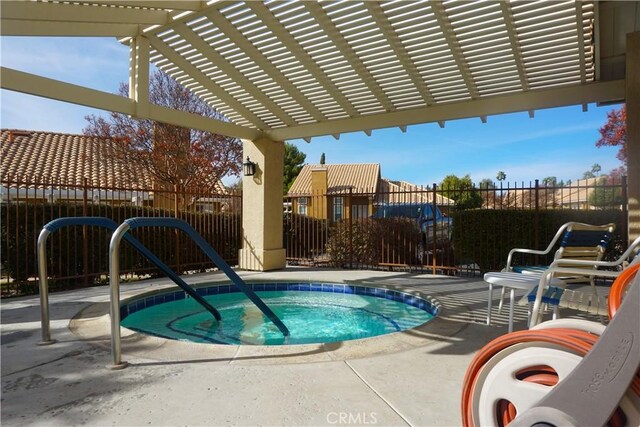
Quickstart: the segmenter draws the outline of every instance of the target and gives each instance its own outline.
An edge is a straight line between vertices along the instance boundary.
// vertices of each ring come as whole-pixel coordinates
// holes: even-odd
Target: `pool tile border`
[[[425,311],[437,317],[441,307],[435,302],[416,295],[384,288],[347,284],[320,282],[266,282],[262,283],[246,283],[254,292],[267,291],[288,291],[337,293],[363,295],[392,300],[410,305]],[[158,293],[148,296],[143,295],[123,302],[120,307],[120,316],[121,320],[138,311],[159,304],[189,298],[183,290]],[[213,295],[240,292],[234,285],[212,285],[210,286],[196,288],[196,293],[201,296]]]

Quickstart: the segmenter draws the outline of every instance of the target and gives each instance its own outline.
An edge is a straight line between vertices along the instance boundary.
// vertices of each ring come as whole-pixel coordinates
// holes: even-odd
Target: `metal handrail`
[[[176,228],[186,233],[215,265],[226,274],[229,278],[278,328],[286,338],[290,335],[289,330],[276,315],[235,272],[203,238],[189,224],[182,220],[168,217],[159,217],[147,218],[139,217],[126,219],[114,232],[111,239],[109,249],[109,265],[111,310],[111,325],[112,339],[111,343],[113,359],[112,368],[120,368],[126,366],[126,362],[122,362],[121,355],[120,321],[119,300],[119,246],[122,238],[127,239],[128,231],[138,228],[150,226]]]
[[[48,294],[48,287],[46,242],[50,234],[59,229],[68,226],[98,226],[114,231],[118,228],[118,224],[110,219],[102,217],[65,217],[51,221],[44,226],[39,235],[37,243],[37,251],[39,278],[42,340],[39,344],[44,345],[52,344],[57,341],[51,339]],[[139,241],[129,234],[125,236],[125,240],[152,263],[161,270],[208,311],[220,322],[221,317],[218,311],[199,295],[182,279],[151,252]]]
[[[56,340],[51,339],[48,288],[46,245],[47,240],[50,234],[59,229],[67,226],[78,225],[83,225],[98,226],[114,230],[118,227],[114,221],[101,217],[66,217],[56,219],[44,225],[39,235],[37,242],[37,253],[41,317],[41,325],[42,341],[37,344],[42,345],[54,344]]]

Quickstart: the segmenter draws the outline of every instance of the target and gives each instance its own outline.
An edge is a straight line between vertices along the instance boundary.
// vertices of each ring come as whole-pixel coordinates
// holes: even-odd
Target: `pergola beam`
[[[44,3],[39,3],[24,1],[2,1],[0,5],[0,10],[3,20],[10,20],[14,19],[21,20],[70,23],[77,22],[82,23],[115,24],[160,25],[171,23],[171,16],[168,12],[161,10],[135,9],[118,7]]]
[[[298,60],[315,80],[338,104],[348,115],[353,117],[359,115],[358,111],[354,107],[344,94],[340,91],[322,69],[277,19],[263,2],[248,2],[247,6],[255,13],[257,17],[279,40],[283,44],[296,60]]]
[[[148,119],[184,127],[202,130],[227,136],[253,140],[261,136],[261,132],[226,122],[151,104],[149,104],[149,114],[145,116],[137,116],[135,101],[129,98],[35,75],[4,67],[0,67],[1,78],[0,83],[0,88],[99,109],[130,115],[139,119]]]
[[[409,75],[412,82],[416,89],[420,94],[427,105],[436,103],[426,83],[420,76],[418,69],[412,60],[407,50],[401,42],[399,37],[378,2],[364,2],[365,6],[371,15],[378,27],[384,30],[383,34],[391,48],[403,67]]]
[[[521,93],[496,96],[467,101],[455,102],[390,113],[378,114],[348,119],[335,120],[328,122],[311,124],[288,128],[273,130],[267,133],[272,140],[285,140],[359,131],[363,129],[377,129],[410,125],[433,122],[443,123],[449,120],[484,116],[567,106],[586,103],[609,101],[625,99],[624,80],[611,81],[532,91]]]
[[[303,94],[279,69],[275,67],[263,53],[258,49],[233,25],[216,9],[210,9],[204,15],[240,49],[255,63],[260,65],[263,72],[276,83],[300,106],[317,121],[322,121],[326,120],[325,115],[312,103]]]
[[[580,70],[581,82],[584,84],[586,81],[585,58],[584,49],[584,35],[582,29],[584,24],[583,23],[582,2],[575,2],[575,12],[576,16],[577,30],[578,52],[580,64]]]
[[[156,36],[149,36],[149,41],[154,49],[168,60],[179,68],[186,74],[216,96],[229,107],[241,116],[253,126],[264,130],[270,127],[265,123],[222,87],[210,79],[190,62],[172,49]]]
[[[281,121],[288,126],[297,124],[281,107],[274,102],[245,76],[241,73],[219,53],[213,49],[197,34],[185,24],[175,26],[174,31],[178,34],[212,64],[221,70],[227,76],[259,102]]]
[[[306,9],[321,27],[323,31],[332,42],[340,53],[346,60],[367,88],[375,97],[377,101],[387,111],[392,111],[396,109],[383,90],[369,71],[354,49],[352,48],[341,34],[339,28],[333,23],[319,3],[313,2],[302,2]]]
[[[140,31],[140,26],[136,24],[109,24],[87,23],[75,23],[40,21],[33,21],[26,19],[3,19],[0,26],[0,36],[24,36],[81,37],[115,37],[119,38],[136,36]]]
[[[505,1],[500,1],[499,3],[501,8],[502,14],[507,30],[514,59],[518,73],[522,89],[526,91],[529,90],[529,85],[522,55],[522,51],[517,37],[517,33],[512,11],[509,3]]]
[[[471,98],[475,99],[480,96],[467,62],[462,53],[462,50],[456,36],[444,6],[440,1],[431,2],[432,9],[442,31],[452,56],[464,81]]]
[[[99,4],[127,7],[163,9],[190,11],[196,11],[206,6],[207,1],[195,0],[179,0],[175,1],[167,0],[99,0]]]

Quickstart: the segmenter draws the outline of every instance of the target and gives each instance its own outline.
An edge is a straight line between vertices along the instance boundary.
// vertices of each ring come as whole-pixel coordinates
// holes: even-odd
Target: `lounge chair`
[[[640,264],[640,237],[638,237],[618,259],[612,262],[596,261],[558,260],[554,265],[541,275],[538,281],[535,285],[523,299],[523,303],[530,303],[530,316],[529,323],[530,327],[537,325],[542,320],[542,309],[545,304],[554,306],[554,311],[557,315],[557,307],[565,307],[600,315],[606,315],[607,306],[602,299],[592,294],[590,297],[579,292],[575,292],[553,289],[555,281],[559,280],[558,276],[584,275],[588,274],[591,279],[598,277],[617,278],[620,273],[620,269],[624,268],[630,261],[630,265]],[[553,293],[557,296],[552,299],[544,299]],[[613,268],[617,270],[601,270],[598,268]]]
[[[494,285],[502,286],[498,311],[502,310],[505,290],[510,288],[509,332],[513,331],[513,316],[515,293],[515,289],[522,289],[529,291],[535,287],[542,273],[559,262],[564,266],[580,269],[591,270],[596,268],[589,264],[582,263],[600,261],[613,235],[615,224],[593,225],[574,222],[568,222],[559,228],[554,237],[545,250],[539,250],[518,248],[512,249],[509,253],[505,269],[501,272],[491,272],[485,274],[484,279],[489,285],[489,294],[487,320],[487,324],[491,325],[491,315]],[[513,266],[513,258],[516,253],[539,255],[548,255],[559,241],[560,248],[555,252],[553,264],[546,266]],[[581,272],[568,275],[559,275],[550,280],[549,285],[564,288],[566,283],[575,283],[590,282],[594,297],[598,297],[593,277]]]
[[[512,271],[522,273],[533,273],[540,274],[551,266],[513,266],[513,260],[515,253],[520,253],[538,255],[545,255],[549,254],[559,241],[559,249],[555,252],[554,261],[565,259],[592,261],[600,261],[613,235],[615,228],[615,224],[611,223],[603,225],[594,225],[575,222],[568,222],[561,226],[545,250],[539,250],[519,248],[512,249],[508,254],[506,266],[503,271]]]

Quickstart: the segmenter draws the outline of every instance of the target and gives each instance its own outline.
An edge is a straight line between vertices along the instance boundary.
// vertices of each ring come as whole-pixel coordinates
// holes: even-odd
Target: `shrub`
[[[335,224],[331,231],[331,235],[327,244],[327,250],[331,263],[337,267],[346,267],[358,264],[365,265],[377,265],[381,263],[405,264],[410,265],[415,264],[419,254],[418,249],[420,238],[420,232],[414,219],[405,218],[370,218],[354,220],[350,225],[348,221],[343,221]]]
[[[292,213],[286,213],[283,218],[283,240],[286,250],[286,254],[287,258],[303,258],[312,259],[313,257],[324,253],[327,240],[328,230],[327,220],[313,218],[308,216]]]
[[[517,247],[522,248],[545,249],[561,225],[570,221],[597,224],[616,223],[616,230],[613,239],[604,258],[615,257],[621,253],[624,222],[623,213],[619,210],[600,210],[596,211],[576,210],[542,210],[538,212],[527,210],[470,210],[453,212],[453,237],[455,256],[462,263],[476,263],[482,272],[500,270],[505,267],[508,254],[510,250]],[[533,256],[519,255],[514,263],[534,263]],[[546,257],[539,257],[537,263],[546,264],[552,262],[554,251]],[[536,226],[539,234],[536,242]]]

